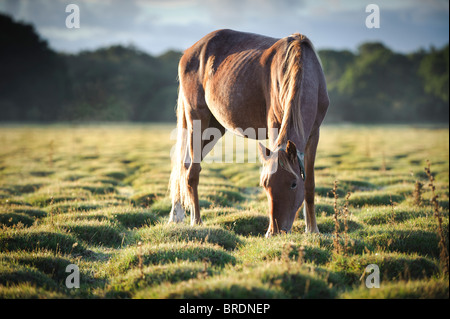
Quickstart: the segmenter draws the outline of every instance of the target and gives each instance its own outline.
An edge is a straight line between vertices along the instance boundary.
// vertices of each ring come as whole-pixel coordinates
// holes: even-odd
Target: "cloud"
[[[252,24],[256,23],[259,24],[263,23],[272,24],[280,19],[290,19],[299,17],[299,11],[303,6],[303,1],[288,0],[270,1],[246,0],[232,0],[228,1],[214,0],[202,0],[204,1],[199,1],[209,14],[211,21],[221,24],[242,25]]]
[[[449,6],[447,0],[433,0],[425,2],[418,0],[377,0],[381,13],[381,28],[377,30],[367,30],[364,22],[367,15],[364,2],[348,0],[317,1],[313,0],[123,0],[5,0],[0,3],[0,11],[10,14],[16,19],[33,23],[40,34],[44,36],[54,49],[75,52],[81,49],[93,49],[97,47],[116,43],[133,44],[149,52],[158,54],[170,48],[182,50],[187,48],[208,32],[221,28],[227,28],[264,34],[275,37],[283,37],[295,32],[305,33],[319,47],[356,49],[357,45],[368,40],[377,40],[382,41],[395,50],[408,51],[433,44],[439,46],[448,42],[448,16]],[[81,29],[66,29],[65,24],[66,13],[65,8],[70,2],[80,6]]]

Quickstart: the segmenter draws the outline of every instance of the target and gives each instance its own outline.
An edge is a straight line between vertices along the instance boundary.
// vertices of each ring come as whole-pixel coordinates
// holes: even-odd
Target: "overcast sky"
[[[308,36],[317,48],[348,49],[355,51],[359,44],[368,41],[381,41],[396,52],[409,52],[422,48],[428,49],[432,45],[440,48],[449,41],[449,0],[327,0],[141,0],[0,0],[0,12],[10,14],[14,19],[33,24],[37,30],[49,43],[51,47],[59,51],[72,52],[115,44],[132,44],[145,51],[154,54],[160,54],[169,49],[184,50],[210,31],[226,28],[257,33],[277,37],[285,37],[297,31]],[[80,29],[67,29],[65,23],[67,15],[65,8],[70,3],[77,4],[80,9]],[[365,24],[366,17],[370,14],[364,11],[369,3],[376,3],[380,9],[380,29],[368,29]]]

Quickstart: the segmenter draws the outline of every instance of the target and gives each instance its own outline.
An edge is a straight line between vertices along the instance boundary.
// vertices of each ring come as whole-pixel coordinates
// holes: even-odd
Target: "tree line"
[[[7,15],[0,15],[0,121],[21,121],[41,122],[64,121],[135,121],[158,122],[175,121],[175,109],[177,94],[177,68],[181,52],[169,51],[159,56],[152,56],[132,46],[119,45],[71,54],[55,52],[37,33],[33,26],[15,21]],[[327,122],[388,123],[411,122],[448,122],[449,108],[449,46],[437,49],[421,50],[408,54],[396,53],[381,43],[364,43],[355,51],[319,50],[327,82],[331,102],[327,117]]]

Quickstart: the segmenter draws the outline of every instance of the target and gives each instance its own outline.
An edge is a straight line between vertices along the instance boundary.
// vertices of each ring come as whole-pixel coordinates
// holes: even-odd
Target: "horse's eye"
[[[294,181],[291,185],[291,189],[295,189],[297,187],[297,183],[295,182]]]

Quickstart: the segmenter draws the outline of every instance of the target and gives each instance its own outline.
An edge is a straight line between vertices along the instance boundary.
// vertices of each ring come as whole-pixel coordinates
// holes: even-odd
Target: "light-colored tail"
[[[180,85],[177,104],[177,139],[174,153],[172,155],[172,170],[169,184],[171,197],[173,205],[180,205],[185,208],[190,207],[190,197],[188,193],[186,174],[187,169],[185,165],[187,152],[187,142],[188,134],[186,116],[185,117],[184,97],[181,85]]]

